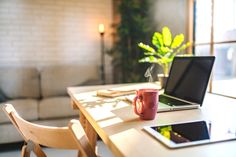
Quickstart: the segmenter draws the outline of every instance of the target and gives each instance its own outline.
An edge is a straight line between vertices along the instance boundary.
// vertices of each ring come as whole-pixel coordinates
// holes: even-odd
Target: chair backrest
[[[82,155],[82,156],[89,157],[96,157],[96,155],[92,148],[84,131],[83,128],[78,120],[71,120],[68,125],[69,126],[63,127],[52,127],[40,125],[29,122],[25,120],[19,116],[14,108],[11,104],[4,104],[3,109],[6,113],[14,125],[20,133],[26,142],[33,142],[33,144],[37,145],[41,145],[53,148],[64,149],[78,149]],[[38,153],[34,151],[34,148],[33,150],[36,154]]]

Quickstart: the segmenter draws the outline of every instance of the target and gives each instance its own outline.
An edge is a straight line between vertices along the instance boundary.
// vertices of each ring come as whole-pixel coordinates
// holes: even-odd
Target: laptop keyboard
[[[168,97],[167,97],[163,95],[159,95],[159,101],[162,103],[166,104],[170,106],[175,106],[186,105],[190,105],[190,103],[185,102],[178,100]]]

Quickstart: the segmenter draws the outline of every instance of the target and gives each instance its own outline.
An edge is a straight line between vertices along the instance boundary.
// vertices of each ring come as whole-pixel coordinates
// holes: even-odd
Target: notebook
[[[106,89],[104,90],[98,90],[96,93],[97,96],[111,97],[112,98],[126,95],[135,94],[135,89],[126,90],[112,89]]]
[[[166,85],[164,89],[164,93],[159,96],[158,112],[176,110],[191,109],[198,108],[202,105],[209,80],[214,62],[215,58],[214,56],[192,56],[190,57],[175,57],[172,63],[171,69],[170,70],[168,79]]]

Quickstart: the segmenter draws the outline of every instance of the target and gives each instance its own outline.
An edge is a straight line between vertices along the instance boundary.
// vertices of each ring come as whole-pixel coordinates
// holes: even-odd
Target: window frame
[[[195,39],[196,23],[195,21],[196,17],[196,1],[199,1],[197,0],[188,0],[188,34],[189,32],[188,37],[190,42],[191,40],[192,46],[190,49],[190,53],[191,51],[194,55],[195,53],[195,47],[198,46],[202,46],[206,45],[210,46],[210,55],[214,55],[214,49],[215,45],[226,44],[236,43],[236,40],[230,40],[214,41],[214,26],[215,10],[214,5],[215,7],[215,0],[211,0],[212,5],[211,6],[211,23],[210,38],[210,42],[200,42],[196,43]],[[213,74],[209,82],[209,92],[215,94],[224,96],[232,98],[236,98],[236,95],[235,97],[213,92],[213,76],[214,78]]]

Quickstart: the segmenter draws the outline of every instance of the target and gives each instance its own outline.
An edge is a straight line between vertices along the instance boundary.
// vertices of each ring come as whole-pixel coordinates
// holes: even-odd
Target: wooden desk
[[[236,157],[236,141],[232,141],[189,147],[178,149],[169,149],[145,132],[142,128],[147,125],[166,124],[164,123],[180,122],[196,120],[210,120],[212,124],[219,123],[236,128],[236,100],[210,94],[206,94],[202,109],[197,109],[180,111],[157,113],[156,118],[151,121],[140,120],[137,115],[134,114],[132,106],[126,102],[116,99],[96,97],[96,92],[91,90],[103,89],[121,86],[121,85],[110,85],[106,86],[80,87],[74,87],[68,88],[68,92],[72,100],[73,107],[80,110],[80,119],[92,144],[95,148],[97,133],[104,142],[117,157],[150,157],[154,156],[163,157],[208,157]],[[152,84],[150,85],[155,87],[158,85]],[[84,93],[80,92],[87,91]]]

